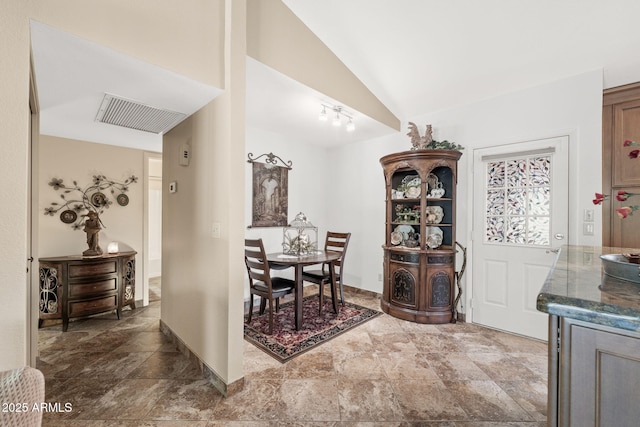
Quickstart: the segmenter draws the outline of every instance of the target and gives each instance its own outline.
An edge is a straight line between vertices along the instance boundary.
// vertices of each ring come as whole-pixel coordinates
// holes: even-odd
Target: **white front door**
[[[554,250],[568,242],[568,136],[559,137],[474,150],[473,284],[471,314],[474,323],[531,337],[546,340],[548,316],[536,310],[536,298],[555,259]]]

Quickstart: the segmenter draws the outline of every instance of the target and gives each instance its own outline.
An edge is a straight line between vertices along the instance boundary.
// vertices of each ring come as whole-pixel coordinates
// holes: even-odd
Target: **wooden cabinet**
[[[615,200],[619,191],[624,191],[635,194],[640,194],[640,158],[637,154],[640,146],[632,145],[624,145],[627,140],[640,144],[640,83],[605,90],[603,98],[603,184],[602,193],[610,196],[603,204],[603,246],[635,248],[640,246],[640,234],[636,232],[640,226],[640,216],[632,215],[623,219],[618,216],[615,209],[627,206],[640,205],[640,197],[636,196],[624,201]]]
[[[455,285],[454,281],[455,263],[455,250],[457,162],[462,152],[450,150],[416,150],[392,154],[382,157],[380,161],[384,171],[386,188],[386,214],[384,254],[384,277],[381,307],[383,311],[395,317],[420,323],[447,323],[453,321]]]
[[[618,427],[637,426],[640,418],[640,408],[637,404],[640,391],[640,333],[561,317],[552,316],[550,323],[554,333],[559,337],[550,347],[550,352],[558,354],[556,366],[550,366],[549,385],[550,389],[549,416],[549,425],[558,426],[614,426]]]
[[[119,319],[122,308],[128,306],[135,310],[135,251],[94,257],[71,256],[39,258],[39,312],[40,324],[43,320],[54,319],[62,319],[63,325],[63,332],[67,330],[70,318],[90,315],[115,310]]]

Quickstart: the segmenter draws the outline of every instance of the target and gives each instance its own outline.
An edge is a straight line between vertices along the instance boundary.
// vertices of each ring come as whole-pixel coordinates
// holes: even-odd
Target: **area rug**
[[[300,330],[295,330],[295,323],[294,300],[281,304],[279,313],[274,313],[273,335],[268,335],[269,321],[268,307],[260,317],[255,311],[251,323],[244,325],[244,338],[282,363],[287,361],[309,350],[327,342],[333,338],[366,322],[383,313],[345,301],[344,305],[339,304],[339,314],[334,314],[330,297],[325,298],[322,315],[318,314],[318,295],[311,295],[303,298],[303,323]]]

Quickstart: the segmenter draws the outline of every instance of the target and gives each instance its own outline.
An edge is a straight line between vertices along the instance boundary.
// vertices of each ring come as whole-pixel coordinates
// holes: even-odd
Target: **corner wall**
[[[471,194],[473,149],[570,134],[570,194],[569,213],[570,222],[569,243],[599,246],[601,241],[601,210],[595,209],[595,236],[583,236],[581,226],[582,211],[587,208],[594,209],[591,201],[594,192],[601,190],[602,84],[602,70],[596,70],[540,86],[512,93],[454,109],[408,119],[423,129],[426,124],[433,124],[435,139],[453,141],[466,147],[459,164],[457,221],[459,225],[457,237],[462,245],[470,247],[472,208],[473,199]],[[383,155],[410,149],[410,142],[403,132],[396,135],[330,149],[328,161],[335,166],[327,184],[329,188],[344,188],[347,183],[358,191],[336,191],[333,202],[342,209],[329,212],[328,221],[352,232],[357,244],[351,247],[346,274],[355,276],[346,282],[374,292],[382,292],[382,282],[377,279],[382,272],[382,245],[384,241],[384,181],[379,159]]]
[[[27,240],[29,236],[28,223],[29,214],[28,209],[29,190],[27,184],[29,180],[29,157],[28,153],[30,121],[29,99],[30,57],[28,16],[34,5],[33,1],[14,0],[3,3],[0,18],[0,68],[2,75],[0,82],[0,95],[4,101],[0,105],[0,115],[2,122],[0,129],[0,137],[3,153],[0,157],[0,176],[2,180],[2,203],[0,203],[0,234],[2,241],[0,248],[0,258],[3,266],[0,270],[0,323],[2,327],[3,344],[0,348],[0,370],[6,370],[30,364],[29,345],[29,306],[30,295],[25,272],[27,267],[28,249]]]
[[[327,161],[327,148],[303,145],[296,141],[279,134],[254,128],[247,128],[247,141],[245,159],[248,153],[252,153],[254,158],[266,153],[272,153],[279,156],[285,161],[292,161],[292,168],[288,173],[288,224],[292,221],[298,212],[304,212],[310,222],[318,227],[318,237],[320,248],[323,245],[327,230],[338,231],[328,219],[329,212],[335,209],[341,209],[333,203],[333,195],[342,190],[327,187],[327,179],[334,171]],[[245,238],[262,238],[267,253],[282,251],[283,227],[261,227],[259,228],[246,228]],[[252,222],[252,210],[253,206],[252,195],[252,164],[245,162],[244,169],[245,178],[244,193],[245,206],[244,219],[245,226],[249,226]],[[293,273],[288,269],[277,273],[281,276],[293,278]],[[245,270],[245,299],[249,297],[248,278]]]
[[[244,0],[225,0],[225,19],[210,24],[224,27],[225,37],[224,65],[225,69],[225,92],[199,111],[181,123],[163,137],[163,168],[162,173],[165,189],[172,182],[177,182],[177,193],[163,192],[163,207],[162,298],[161,302],[162,322],[213,374],[215,384],[226,394],[235,392],[242,385],[243,337],[243,296],[244,270],[243,256],[244,220],[244,196],[237,197],[244,188],[245,136],[246,5]],[[188,167],[179,165],[180,150],[183,143],[190,143],[191,157]],[[213,224],[219,224],[220,236],[213,237]]]

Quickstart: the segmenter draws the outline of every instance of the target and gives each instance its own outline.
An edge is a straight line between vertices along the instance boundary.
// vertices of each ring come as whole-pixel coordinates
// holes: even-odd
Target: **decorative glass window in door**
[[[542,155],[538,154],[530,156],[491,161],[487,162],[486,177],[487,181],[486,194],[485,241],[504,244],[546,246],[550,245],[551,187],[551,154]]]

